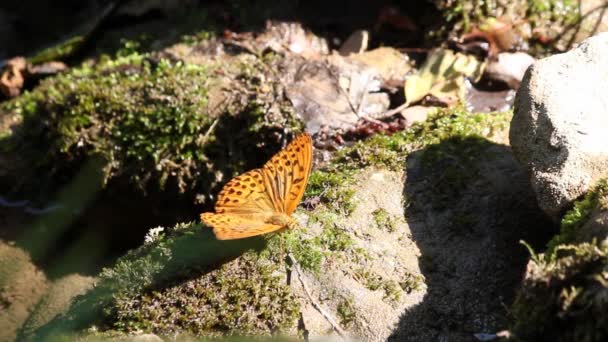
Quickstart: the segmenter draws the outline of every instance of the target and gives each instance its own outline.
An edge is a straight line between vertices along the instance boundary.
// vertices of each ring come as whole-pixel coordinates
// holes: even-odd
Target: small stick
[[[408,101],[406,101],[406,102],[399,106],[393,109],[387,111],[378,116],[380,118],[385,118],[393,115],[399,113],[410,105]]]
[[[299,264],[290,252],[287,256],[294,267],[296,271],[297,276],[308,298],[313,306],[318,312],[322,314],[325,319],[331,324],[333,328],[342,338],[346,338],[346,333],[332,317],[314,300],[308,287],[306,283],[303,279],[302,272]]]

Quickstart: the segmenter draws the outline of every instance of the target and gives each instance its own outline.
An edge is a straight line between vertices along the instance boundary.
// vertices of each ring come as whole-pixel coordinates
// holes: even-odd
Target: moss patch
[[[382,208],[378,208],[371,213],[375,222],[379,229],[385,230],[389,232],[396,232],[396,218],[392,217],[386,210]]]
[[[607,202],[608,196],[608,182],[602,181],[580,201],[576,202],[574,208],[564,215],[561,226],[561,232],[550,241],[546,253],[537,255],[533,253],[523,284],[511,309],[513,320],[512,330],[521,341],[546,339],[558,341],[602,341],[608,338],[608,321],[604,313],[608,311],[608,302],[604,299],[608,294],[608,246],[595,241],[581,242],[577,231],[588,221],[592,212],[608,210]]]
[[[261,250],[266,243],[260,238],[222,242],[215,239],[211,230],[196,223],[179,224],[172,228],[166,229],[159,228],[152,231],[144,245],[120,258],[114,266],[103,270],[100,274],[95,288],[76,300],[67,312],[42,327],[36,332],[35,337],[42,338],[68,332],[78,331],[94,326],[102,330],[121,328],[128,329],[125,317],[130,317],[127,311],[122,311],[121,308],[128,308],[130,302],[139,296],[154,291],[161,291],[180,279],[195,278],[205,275],[212,277],[223,274],[221,269],[215,269],[216,265],[240,255],[249,250]],[[122,325],[117,325],[117,317],[123,317]]]
[[[541,256],[529,264],[526,278],[511,310],[514,321],[512,330],[519,339],[525,341],[541,340],[564,341],[604,341],[608,336],[608,317],[604,314],[608,309],[608,304],[604,299],[608,293],[608,246],[600,247],[593,243],[583,243],[576,245],[560,245],[554,249],[562,255],[552,260],[547,260]]]
[[[340,322],[342,326],[349,327],[355,321],[356,317],[356,309],[354,304],[354,300],[350,297],[346,297],[341,300],[337,307],[337,311]]]
[[[0,340],[5,341],[11,341],[16,339],[18,330],[27,319],[32,309],[40,298],[48,288],[47,280],[44,274],[32,263],[28,254],[21,249],[0,241]]]
[[[275,275],[278,266],[263,261],[254,253],[247,253],[238,259],[202,276],[159,291],[153,291],[117,302],[117,319],[113,327],[123,331],[135,331],[140,330],[163,334],[174,332],[187,332],[197,335],[222,334],[252,335],[264,335],[283,332],[292,328],[299,314],[299,306],[282,277]]]
[[[354,190],[350,184],[353,178],[354,172],[344,167],[332,167],[322,170],[314,171],[310,176],[305,196],[308,198],[318,196],[323,203],[327,204],[333,209],[338,212],[342,212],[349,215],[354,209],[354,205],[352,201]]]
[[[518,0],[507,2],[503,2],[496,0],[442,0],[435,3],[443,15],[444,21],[438,28],[429,31],[427,38],[441,40],[451,32],[469,32],[475,27],[484,30],[488,30],[497,18],[507,18],[507,23],[515,26],[511,30],[515,36],[524,39],[531,39],[526,31],[526,26],[530,30],[543,33],[545,38],[553,38],[567,26],[580,24],[581,14],[579,10],[580,0]],[[532,50],[541,50],[543,45],[533,46]],[[532,46],[536,41],[531,40]],[[527,25],[521,25],[523,21]]]
[[[408,130],[390,136],[382,135],[375,135],[371,139],[360,142],[349,148],[343,150],[338,154],[337,163],[345,163],[354,169],[372,165],[383,166],[393,170],[399,170],[403,168],[408,153],[425,147],[452,139],[456,141],[466,138],[491,138],[507,129],[512,116],[512,112],[474,113],[467,112],[463,107],[448,109],[442,109],[430,115],[425,122],[418,123]],[[428,156],[431,158],[441,152],[435,150]],[[471,151],[465,150],[459,153],[469,155]],[[454,146],[455,151],[463,146]]]
[[[602,207],[607,207],[606,200],[608,197],[608,180],[601,180],[595,187],[586,194],[582,200],[575,202],[573,209],[567,212],[562,219],[560,233],[553,238],[548,244],[547,252],[545,254],[548,256],[552,256],[557,246],[565,244],[570,244],[577,241],[578,230],[584,225],[595,208]]]
[[[4,115],[21,115],[24,121],[21,128],[0,140],[0,148],[10,160],[28,156],[21,171],[16,173],[21,185],[27,180],[29,189],[40,188],[42,184],[61,181],[69,177],[83,160],[96,156],[106,161],[104,172],[106,182],[112,179],[126,179],[141,190],[149,187],[162,189],[168,184],[182,192],[195,190],[206,193],[219,186],[218,182],[224,174],[229,177],[248,168],[260,166],[258,160],[266,158],[278,148],[278,140],[270,138],[278,129],[273,122],[283,122],[290,127],[299,127],[289,109],[278,101],[272,115],[282,117],[270,120],[268,106],[275,105],[272,99],[256,99],[256,94],[266,61],[238,59],[209,61],[203,65],[174,61],[153,56],[131,53],[114,59],[103,57],[96,63],[86,63],[65,74],[45,80],[34,90],[1,105]],[[209,89],[226,88],[224,92],[237,94],[220,111],[209,109]],[[240,89],[225,84],[237,79]],[[260,147],[249,142],[260,141]],[[40,178],[36,184],[30,180]]]

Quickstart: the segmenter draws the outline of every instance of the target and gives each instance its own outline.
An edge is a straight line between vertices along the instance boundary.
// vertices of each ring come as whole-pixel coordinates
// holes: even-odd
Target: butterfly
[[[285,228],[293,228],[297,225],[295,220],[290,216],[296,208],[303,196],[312,167],[312,138],[307,134],[301,134],[291,141],[287,147],[276,154],[261,168],[251,170],[232,179],[225,185],[219,194],[215,206],[215,213],[208,212],[201,214],[201,221],[212,228],[217,239],[224,240],[245,238],[281,230]]]

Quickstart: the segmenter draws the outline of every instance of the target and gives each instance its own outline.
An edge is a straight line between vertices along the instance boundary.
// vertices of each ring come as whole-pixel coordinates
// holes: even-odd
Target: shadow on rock
[[[469,138],[450,139],[411,154],[407,159],[404,195],[409,204],[405,212],[412,234],[421,252],[420,267],[426,280],[427,292],[422,302],[403,314],[390,340],[401,341],[476,341],[474,333],[494,333],[507,327],[507,309],[524,274],[528,257],[527,251],[518,241],[525,240],[533,246],[543,246],[554,228],[539,210],[527,176],[515,160],[509,147],[480,138]]]

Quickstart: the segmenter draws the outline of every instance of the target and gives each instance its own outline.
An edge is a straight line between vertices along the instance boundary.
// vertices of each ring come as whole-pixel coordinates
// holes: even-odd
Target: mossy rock
[[[153,54],[132,54],[115,58],[102,57],[94,62],[86,62],[66,73],[45,80],[33,90],[0,106],[0,115],[3,129],[0,138],[0,156],[12,166],[0,175],[0,180],[16,193],[42,189],[51,192],[70,178],[83,162],[92,158],[103,160],[104,185],[113,181],[127,183],[140,190],[161,191],[166,188],[201,196],[201,200],[221,183],[244,169],[256,166],[278,148],[281,142],[275,134],[286,128],[290,131],[299,129],[299,125],[286,101],[276,97],[271,91],[259,96],[260,80],[272,58],[261,59],[245,54],[236,57],[214,58],[199,53],[198,58],[191,56],[186,63],[167,51]],[[262,86],[272,87],[272,79]]]
[[[600,219],[608,214],[608,181],[602,181],[581,200],[575,203],[574,208],[563,216],[561,232],[550,241],[548,249],[544,254],[532,255],[525,278],[516,300],[511,309],[513,320],[512,331],[518,339],[523,341],[538,340],[571,341],[605,341],[608,337],[608,322],[605,314],[608,310],[608,304],[604,299],[608,294],[608,280],[606,276],[608,268],[608,245],[605,239],[608,233],[608,221]],[[590,231],[590,224],[596,226]]]
[[[428,122],[416,126],[410,131],[389,136],[378,136],[344,150],[326,167],[312,172],[305,198],[314,207],[307,211],[300,208],[294,216],[299,220],[301,228],[269,236],[233,241],[216,241],[210,229],[197,223],[181,224],[169,229],[156,228],[151,230],[144,245],[121,258],[114,266],[103,271],[95,288],[75,301],[69,310],[37,331],[39,337],[66,332],[84,332],[94,328],[100,334],[130,335],[139,330],[161,334],[185,333],[199,336],[305,334],[311,337],[335,333],[331,324],[312,304],[317,303],[350,335],[371,339],[391,335],[403,312],[423,303],[427,289],[425,275],[420,268],[420,253],[405,215],[410,199],[404,198],[406,157],[423,148],[429,161],[440,158],[443,151],[450,159],[457,153],[460,163],[473,163],[471,157],[488,148],[478,141],[484,137],[503,137],[511,113],[472,114],[460,109],[443,110],[431,116]],[[476,173],[466,173],[459,193],[453,191],[451,201],[458,201],[468,184],[476,180]],[[302,272],[295,272],[288,255],[294,256]]]

